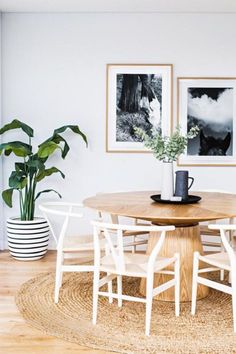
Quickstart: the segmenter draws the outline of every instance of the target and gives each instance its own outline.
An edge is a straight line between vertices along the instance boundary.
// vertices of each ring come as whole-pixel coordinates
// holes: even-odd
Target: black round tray
[[[189,194],[188,199],[184,200],[178,201],[165,200],[161,199],[161,195],[159,194],[155,195],[152,195],[150,198],[156,202],[160,203],[169,204],[189,204],[196,203],[201,200],[201,198],[200,196],[190,195]]]

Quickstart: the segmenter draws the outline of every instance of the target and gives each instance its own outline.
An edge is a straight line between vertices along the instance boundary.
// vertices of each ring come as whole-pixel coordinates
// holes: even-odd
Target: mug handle
[[[189,190],[193,184],[194,180],[194,178],[193,177],[189,177],[187,178],[191,180],[189,187],[188,186],[188,190]]]

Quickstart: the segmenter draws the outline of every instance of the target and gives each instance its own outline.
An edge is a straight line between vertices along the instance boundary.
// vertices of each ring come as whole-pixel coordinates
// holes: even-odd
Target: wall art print
[[[168,135],[171,129],[172,111],[172,64],[107,64],[107,111],[106,152],[147,152],[140,139],[135,133],[134,127],[139,127],[151,134],[152,129],[160,127],[164,135]]]
[[[200,131],[197,137],[189,141],[184,155],[179,158],[179,165],[236,165],[236,148],[235,144],[236,136],[236,78],[178,78],[178,121],[183,131],[187,132],[192,126],[197,125]]]

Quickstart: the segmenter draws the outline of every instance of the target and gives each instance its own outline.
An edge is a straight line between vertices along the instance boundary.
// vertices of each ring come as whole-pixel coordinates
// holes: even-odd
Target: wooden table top
[[[106,193],[97,195],[84,200],[84,204],[85,206],[99,211],[117,215],[149,220],[158,223],[178,225],[188,225],[200,222],[227,218],[236,217],[236,195],[232,194],[209,192],[199,192],[193,193],[202,197],[202,199],[199,203],[182,205],[178,204],[164,204],[153,202],[150,198],[151,195],[159,193],[156,191],[138,191],[136,192]]]

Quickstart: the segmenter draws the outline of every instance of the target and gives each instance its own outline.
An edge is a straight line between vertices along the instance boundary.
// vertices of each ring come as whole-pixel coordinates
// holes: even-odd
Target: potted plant
[[[187,134],[182,134],[180,126],[177,126],[174,132],[169,136],[163,136],[160,128],[152,129],[150,137],[145,131],[140,128],[135,128],[136,133],[143,141],[145,147],[153,152],[154,155],[158,160],[163,162],[162,179],[161,199],[170,200],[174,193],[173,162],[177,160],[180,155],[184,152],[187,145],[188,139],[192,139],[197,136],[199,132],[199,128],[196,126],[192,127]]]
[[[0,130],[0,135],[15,129],[20,129],[25,133],[28,138],[28,142],[16,141],[5,142],[0,145],[0,155],[9,156],[13,154],[22,160],[15,162],[15,167],[11,173],[9,179],[9,188],[2,192],[2,197],[5,203],[12,208],[13,191],[17,191],[19,198],[20,217],[7,219],[7,227],[8,243],[10,252],[13,257],[20,260],[35,260],[43,257],[47,251],[49,236],[49,226],[46,220],[42,218],[35,217],[35,205],[36,201],[43,193],[54,192],[60,197],[62,196],[53,189],[48,189],[39,191],[38,188],[39,183],[53,174],[58,173],[62,178],[66,178],[63,172],[54,166],[48,168],[46,165],[50,156],[59,151],[62,158],[65,159],[70,149],[68,143],[62,135],[67,129],[79,135],[87,145],[87,138],[77,125],[66,125],[54,130],[53,135],[43,142],[34,150],[32,144],[32,139],[34,136],[33,128],[16,119],[10,123],[3,126]]]

